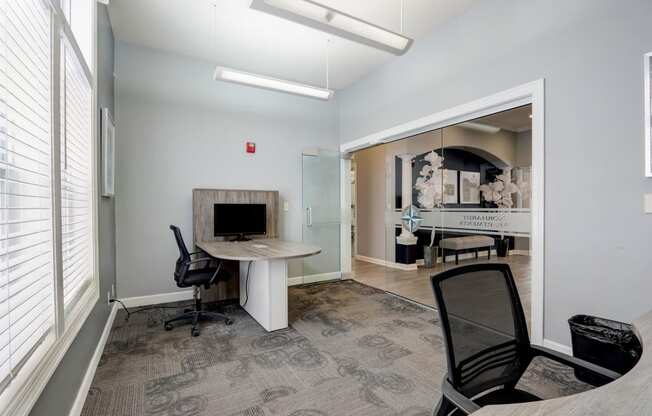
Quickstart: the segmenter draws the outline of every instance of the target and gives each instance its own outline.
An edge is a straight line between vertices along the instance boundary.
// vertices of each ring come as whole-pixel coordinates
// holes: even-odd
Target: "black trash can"
[[[628,372],[636,363],[640,357],[642,352],[641,344],[634,333],[631,325],[615,321],[587,315],[575,315],[568,320],[571,332],[573,355],[576,357],[616,372],[622,374]],[[595,386],[600,386],[610,382],[606,378],[580,369],[575,371],[575,376],[580,380]]]

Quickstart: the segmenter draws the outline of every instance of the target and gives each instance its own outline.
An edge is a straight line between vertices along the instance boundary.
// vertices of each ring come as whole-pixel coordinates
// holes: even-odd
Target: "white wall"
[[[116,47],[116,122],[117,132],[116,183],[117,287],[120,298],[178,291],[172,277],[173,267],[178,254],[168,224],[179,224],[187,242],[192,244],[192,214],[191,189],[198,187],[279,190],[281,199],[289,202],[289,212],[281,212],[280,221],[281,238],[301,241],[301,151],[308,147],[337,148],[336,104],[212,81],[213,64],[117,42]],[[257,143],[257,152],[253,157],[244,153],[244,143],[247,139]],[[290,269],[291,276],[302,275],[301,261],[294,261]]]
[[[567,319],[578,312],[629,321],[650,310],[652,257],[648,253],[652,244],[652,216],[643,214],[643,193],[652,192],[652,180],[644,178],[643,54],[652,51],[652,2],[648,0],[528,0],[483,0],[463,15],[416,42],[407,54],[387,64],[339,94],[341,141],[345,142],[538,79],[545,78],[545,292],[544,335],[547,340],[570,344]]]

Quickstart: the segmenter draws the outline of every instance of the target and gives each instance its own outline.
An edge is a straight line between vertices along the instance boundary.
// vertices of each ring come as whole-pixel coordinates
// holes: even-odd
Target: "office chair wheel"
[[[228,318],[226,318],[225,321],[225,325],[229,326],[233,324],[234,323],[233,320],[232,320]]]
[[[200,335],[200,331],[199,328],[197,328],[193,327],[191,330],[191,335],[194,337],[198,337]]]
[[[166,331],[171,331],[173,329],[173,325],[170,323],[165,323],[164,327]]]

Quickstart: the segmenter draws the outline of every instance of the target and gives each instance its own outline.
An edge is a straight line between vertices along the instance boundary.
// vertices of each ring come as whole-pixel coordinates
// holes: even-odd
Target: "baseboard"
[[[120,299],[126,307],[136,307],[152,305],[166,303],[184,301],[189,300],[193,298],[193,294],[192,290],[186,290],[184,291],[171,292],[158,294]]]
[[[548,339],[544,339],[543,344],[544,347],[548,348],[567,355],[571,355],[572,357],[572,348],[569,346],[553,341]]]
[[[360,255],[359,254],[354,257],[358,260],[378,265],[386,267],[391,268],[397,269],[405,271],[416,271],[418,268],[416,263],[412,264],[405,264],[392,262],[382,259],[381,259]]]
[[[342,272],[331,272],[329,273],[314,274],[312,275],[304,276],[303,280],[304,284],[321,282],[326,281],[339,280],[342,276]]]
[[[109,337],[116,314],[119,306],[114,302],[101,336],[96,347],[85,374],[72,407],[69,413],[69,416],[79,416],[81,413],[90,388],[105,347]]]
[[[192,299],[192,291],[180,291],[176,292],[173,292],[120,299],[127,308],[160,304],[165,303],[184,301]],[[339,272],[334,272],[330,273],[324,273],[305,276],[288,277],[288,286],[291,286],[316,282],[341,279],[343,273]]]
[[[288,278],[288,286],[293,286],[303,284],[315,283],[319,282],[326,281],[338,280],[342,278],[342,272],[332,272],[330,273],[324,273],[302,276],[292,277]]]
[[[293,286],[303,284],[303,281],[304,277],[302,276],[298,276],[296,277],[289,277],[288,280],[288,286]]]

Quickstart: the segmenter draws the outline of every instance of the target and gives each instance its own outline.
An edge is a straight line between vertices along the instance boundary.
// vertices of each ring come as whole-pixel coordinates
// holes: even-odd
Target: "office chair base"
[[[169,320],[164,322],[164,327],[167,332],[174,328],[173,323],[180,321],[192,321],[191,334],[195,337],[200,335],[199,322],[206,321],[223,320],[227,326],[233,324],[233,321],[225,315],[220,313],[200,310],[198,311],[192,310],[194,311],[189,311]]]
[[[432,416],[446,416],[453,412],[456,408],[448,399],[442,396],[437,404],[433,410]]]

